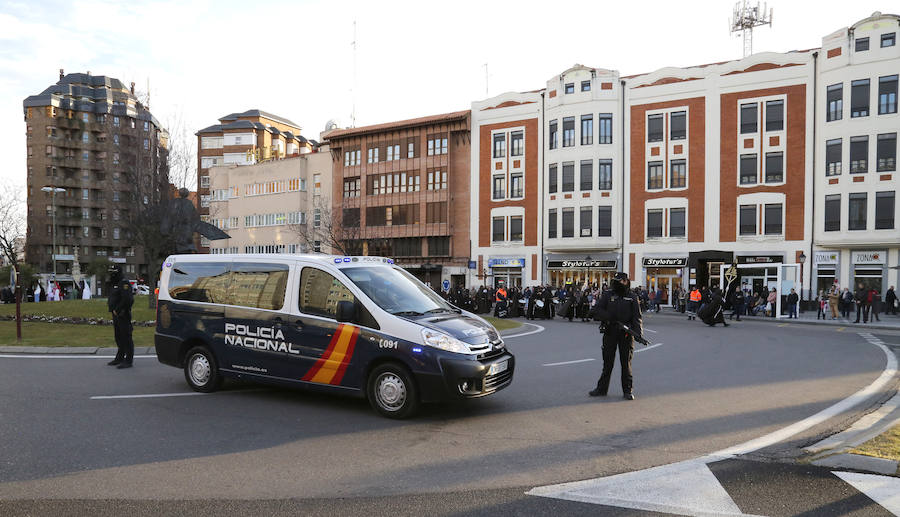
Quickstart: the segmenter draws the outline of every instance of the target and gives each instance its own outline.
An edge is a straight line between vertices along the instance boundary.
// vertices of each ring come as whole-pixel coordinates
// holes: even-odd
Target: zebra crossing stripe
[[[851,472],[833,471],[833,474],[864,494],[882,507],[895,515],[900,515],[900,478]]]

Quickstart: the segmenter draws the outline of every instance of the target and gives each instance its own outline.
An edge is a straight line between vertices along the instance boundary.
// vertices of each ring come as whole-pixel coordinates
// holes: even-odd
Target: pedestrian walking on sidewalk
[[[799,297],[793,288],[792,288],[787,298],[787,302],[789,310],[789,319],[797,319],[798,306],[799,302]]]
[[[870,306],[870,310],[871,316],[870,321],[880,321],[879,315],[881,302],[881,298],[879,292],[873,288],[869,290],[869,291],[867,300]]]
[[[894,290],[894,286],[890,286],[885,296],[885,301],[886,307],[885,312],[886,314],[897,315],[897,308],[896,304],[898,299]]]
[[[844,288],[840,298],[841,316],[844,318],[849,320],[851,313],[853,309],[854,301],[853,294],[849,290],[849,288]]]
[[[740,287],[736,287],[732,301],[733,312],[729,317],[729,319],[735,318],[738,321],[740,321],[740,317],[744,310],[745,301],[743,292],[741,291]]]
[[[832,320],[837,319],[839,314],[839,308],[843,301],[841,298],[841,292],[838,284],[835,282],[830,289],[828,293],[828,301],[831,312]]]
[[[857,306],[857,313],[855,323],[860,323],[860,316],[862,315],[863,324],[868,323],[870,305],[866,302],[869,298],[869,293],[862,283],[859,283],[854,296]]]
[[[819,290],[818,295],[816,299],[817,311],[817,320],[821,319],[823,320],[827,319],[826,316],[827,297],[825,297],[823,290]]]
[[[775,288],[773,288],[768,295],[766,301],[768,305],[768,312],[771,317],[776,317],[777,297],[777,292]]]

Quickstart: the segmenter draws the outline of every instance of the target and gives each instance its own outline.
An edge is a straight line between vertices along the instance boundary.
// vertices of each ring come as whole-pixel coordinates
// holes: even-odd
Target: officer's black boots
[[[624,399],[629,400],[635,400],[634,394],[632,393],[627,393],[624,395]]]
[[[117,369],[121,369],[130,368],[133,366],[132,362],[126,362],[124,361],[120,363],[122,364],[118,364]]]
[[[107,365],[114,366],[119,365],[121,362],[122,364],[122,359],[116,358],[113,359],[113,360],[107,363]]]
[[[605,396],[608,394],[604,391],[600,391],[602,390],[599,388],[594,388],[596,389],[589,391],[589,395],[593,397],[601,396]]]

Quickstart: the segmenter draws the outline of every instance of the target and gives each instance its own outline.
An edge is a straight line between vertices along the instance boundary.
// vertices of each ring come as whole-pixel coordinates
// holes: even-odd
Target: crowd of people
[[[842,290],[836,281],[827,291],[820,289],[816,297],[817,313],[817,319],[830,319],[835,320],[840,317],[849,320],[855,311],[856,315],[854,323],[868,323],[872,321],[880,321],[879,314],[883,313],[893,315],[898,315],[898,300],[894,286],[890,286],[883,298],[876,288],[868,288],[861,282],[852,293],[846,286]]]

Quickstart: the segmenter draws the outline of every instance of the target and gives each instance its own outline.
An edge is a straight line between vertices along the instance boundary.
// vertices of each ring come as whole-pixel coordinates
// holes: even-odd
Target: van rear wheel
[[[186,381],[193,390],[200,392],[208,393],[216,391],[221,386],[222,378],[218,372],[218,367],[215,358],[209,349],[201,346],[197,346],[188,351],[184,365],[184,370]]]
[[[413,415],[418,408],[419,404],[417,389],[410,373],[403,366],[389,363],[376,367],[368,376],[367,396],[371,406],[380,414],[389,418],[402,419]]]

